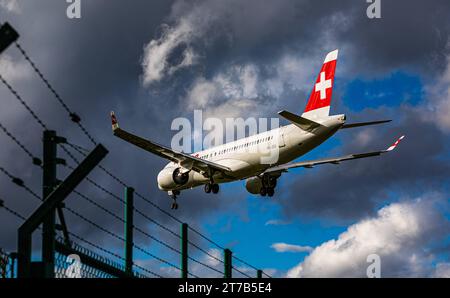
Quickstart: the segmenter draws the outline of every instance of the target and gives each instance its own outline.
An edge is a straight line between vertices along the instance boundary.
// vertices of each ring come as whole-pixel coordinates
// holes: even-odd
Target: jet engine
[[[158,186],[161,190],[171,190],[183,185],[184,185],[189,182],[190,171],[187,170],[183,171],[185,169],[179,168],[181,167],[176,168],[170,167],[172,168],[166,168],[164,169],[159,173],[157,178]]]
[[[190,171],[182,173],[181,168],[177,168],[173,171],[172,176],[172,178],[176,185],[183,185],[187,183],[189,179],[189,172]]]
[[[246,188],[249,193],[254,194],[260,194],[261,189],[263,185],[262,180],[261,178],[257,177],[251,177],[253,178],[248,178],[246,181]]]

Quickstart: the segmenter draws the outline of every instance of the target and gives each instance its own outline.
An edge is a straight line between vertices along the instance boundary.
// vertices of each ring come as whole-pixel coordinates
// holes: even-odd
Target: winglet
[[[385,150],[387,152],[394,150],[396,147],[405,136],[403,135],[398,139],[397,139],[395,143],[393,143],[390,147]]]
[[[111,110],[110,117],[111,115],[112,128],[113,132],[119,128],[119,126],[117,120],[117,119],[114,112],[112,111]]]

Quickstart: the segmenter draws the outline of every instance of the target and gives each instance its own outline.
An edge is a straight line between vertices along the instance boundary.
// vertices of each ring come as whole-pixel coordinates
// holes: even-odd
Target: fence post
[[[26,278],[31,276],[31,263],[32,241],[32,234],[43,221],[49,213],[55,210],[64,200],[78,185],[97,165],[106,155],[109,152],[100,143],[77,167],[57,188],[53,191],[24,223],[18,228],[18,278]]]
[[[52,130],[45,130],[43,133],[43,177],[42,184],[43,188],[42,195],[43,199],[45,200],[53,190],[56,184],[56,164],[57,152],[55,139],[56,137],[56,132]],[[49,278],[54,277],[55,240],[55,210],[51,210],[47,215],[43,222],[42,243],[42,261],[45,267],[44,273],[44,277]]]
[[[257,270],[257,278],[262,278],[262,275],[263,271],[261,270]]]
[[[14,252],[10,254],[11,261],[10,268],[10,276],[11,278],[15,278],[15,265],[17,258],[17,253]]]
[[[133,197],[134,193],[134,189],[130,187],[125,187],[125,228],[125,270],[131,277],[133,273],[133,221],[134,203],[134,199]]]
[[[231,250],[227,249],[224,249],[224,278],[232,278],[232,254]]]
[[[186,223],[182,223],[181,226],[181,278],[187,278],[188,276],[188,224]]]
[[[0,31],[0,54],[14,42],[18,39],[19,35],[15,29],[8,23],[6,22],[1,26]]]

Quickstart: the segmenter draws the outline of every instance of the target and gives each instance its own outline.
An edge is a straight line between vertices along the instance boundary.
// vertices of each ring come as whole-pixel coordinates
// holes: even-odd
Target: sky
[[[67,2],[54,0],[0,0],[0,22],[9,22],[20,34],[19,42],[71,109],[81,116],[83,124],[110,152],[101,164],[148,198],[224,247],[230,248],[236,256],[276,277],[365,277],[369,254],[378,254],[381,260],[381,277],[450,277],[449,151],[450,117],[450,4],[446,1],[381,1],[381,19],[369,19],[366,14],[367,4],[365,0],[322,1],[286,0],[261,2],[256,0],[158,1],[81,0],[81,19],[70,19],[66,17]],[[247,193],[244,181],[223,185],[219,194],[214,196],[197,189],[183,192],[178,201],[181,208],[172,212],[167,194],[157,190],[156,177],[166,161],[118,140],[111,135],[109,112],[115,110],[123,127],[158,143],[169,145],[176,131],[171,130],[172,120],[178,117],[193,118],[193,109],[201,109],[205,117],[277,117],[276,112],[283,109],[301,114],[326,53],[335,49],[340,49],[330,113],[346,115],[349,122],[393,119],[388,125],[344,130],[300,159],[304,160],[383,149],[401,135],[407,135],[395,152],[380,157],[306,169],[291,170],[279,179],[275,197],[263,198]],[[0,74],[15,88],[47,126],[77,145],[92,150],[92,145],[68,116],[14,45],[0,55]],[[42,155],[41,128],[5,87],[0,86],[0,122],[36,156]],[[41,169],[31,165],[30,159],[6,134],[0,132],[0,166],[24,180],[29,187],[40,194]],[[27,216],[39,205],[37,201],[0,174],[0,198],[9,207]],[[69,230],[117,253],[122,253],[122,243],[66,212]],[[120,236],[124,225],[74,194],[67,199],[67,205]],[[16,233],[21,221],[0,209],[0,247],[10,252],[16,249]],[[119,215],[123,214],[123,205],[84,181],[77,190]],[[179,272],[135,249],[136,263],[167,276],[178,276]],[[180,258],[141,233],[135,233],[138,245],[177,264]],[[140,216],[136,216],[135,225],[176,248],[180,241]],[[179,224],[141,200],[136,200],[136,208],[174,231],[179,231]],[[122,186],[96,168],[90,177],[119,197],[123,194]],[[223,252],[192,232],[190,238],[220,259]],[[189,269],[200,276],[218,276],[216,272],[192,262]],[[222,269],[219,262],[193,249],[194,256],[214,268]],[[241,271],[257,274],[245,264],[235,263]],[[58,178],[63,179],[69,172],[67,168],[58,167]],[[38,234],[34,243],[36,259],[39,251]],[[59,149],[60,157],[71,160]]]

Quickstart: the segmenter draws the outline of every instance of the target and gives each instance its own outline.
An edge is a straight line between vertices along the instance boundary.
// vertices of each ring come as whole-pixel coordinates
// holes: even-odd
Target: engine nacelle
[[[261,178],[257,177],[253,177],[246,180],[246,188],[249,193],[254,194],[260,194],[260,191],[263,185],[262,180]]]
[[[189,171],[187,172],[182,172],[181,168],[177,168],[173,171],[172,176],[172,178],[174,182],[178,185],[183,185],[187,183],[189,179]]]
[[[163,190],[170,190],[174,189],[179,186],[186,184],[189,180],[189,171],[185,172],[183,172],[181,168],[166,168],[161,171],[158,175],[157,180],[159,188]]]

